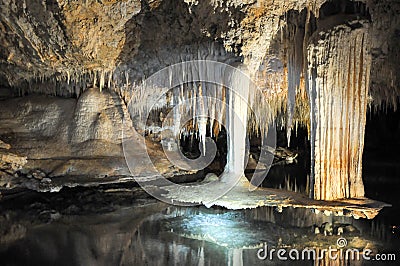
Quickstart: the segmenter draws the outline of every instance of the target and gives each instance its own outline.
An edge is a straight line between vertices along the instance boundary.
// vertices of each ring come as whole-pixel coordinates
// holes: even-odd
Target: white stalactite
[[[100,75],[100,77],[99,88],[101,92],[104,87],[105,83],[105,75],[106,75],[104,70],[101,70]]]
[[[229,66],[210,67],[209,63],[201,61],[191,64],[183,64],[173,71],[165,70],[162,78],[154,84],[164,84],[159,88],[149,88],[144,84],[137,83],[130,88],[133,99],[128,109],[133,117],[139,114],[142,122],[146,119],[140,113],[146,102],[153,97],[161,95],[160,90],[171,90],[165,94],[168,99],[164,105],[158,98],[157,105],[161,108],[174,109],[167,124],[163,122],[164,127],[170,126],[176,138],[182,134],[198,138],[202,146],[202,156],[206,153],[206,142],[207,136],[217,135],[224,124],[227,130],[228,146],[227,164],[222,175],[221,180],[228,183],[237,182],[239,178],[245,178],[244,173],[246,158],[246,140],[248,133],[248,123],[251,119],[251,130],[255,129],[265,134],[269,126],[273,121],[273,116],[268,104],[261,101],[261,91],[254,92],[255,86],[246,75],[240,71]],[[224,52],[216,53],[215,48],[199,51],[193,56],[197,59],[225,57],[222,61],[229,62]],[[253,116],[249,116],[248,111],[251,106],[257,114],[258,121]],[[224,82],[225,86],[207,81],[214,80],[218,82]],[[189,102],[184,106],[177,108],[184,100]],[[215,123],[210,117],[216,117],[219,122]],[[182,83],[187,78],[194,82]],[[190,59],[188,54],[179,58]],[[185,121],[188,116],[189,120]],[[186,123],[191,121],[192,124]]]
[[[287,143],[288,147],[290,146],[291,132],[293,125],[293,119],[296,101],[296,94],[299,89],[303,63],[303,48],[304,32],[299,29],[297,25],[293,24],[287,24],[286,39],[289,41],[287,53],[288,68],[287,73],[288,86],[287,105],[287,119],[286,123],[287,139]]]

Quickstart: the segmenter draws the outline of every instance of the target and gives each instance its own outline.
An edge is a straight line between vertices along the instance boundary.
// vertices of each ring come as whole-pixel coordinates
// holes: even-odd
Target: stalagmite
[[[359,198],[364,196],[364,188],[362,178],[362,155],[364,143],[364,133],[365,129],[371,59],[368,49],[369,45],[367,30],[368,24],[357,22],[350,26],[338,26],[331,31],[320,34],[320,39],[310,45],[308,56],[309,66],[308,70],[309,82],[309,91],[311,106],[311,136],[313,165],[314,189],[313,195],[315,199],[324,200],[332,200],[346,198]]]

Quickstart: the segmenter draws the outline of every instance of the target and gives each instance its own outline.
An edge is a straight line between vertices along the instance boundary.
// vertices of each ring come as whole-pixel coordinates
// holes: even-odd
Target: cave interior
[[[262,0],[79,0],[2,0],[0,4],[0,235],[0,259],[8,265],[47,264],[89,265],[96,264],[167,265],[218,263],[232,265],[257,265],[257,251],[263,243],[278,247],[308,247],[319,248],[336,245],[337,236],[346,236],[348,247],[360,249],[370,247],[375,253],[399,249],[400,208],[398,194],[400,187],[400,112],[398,108],[400,97],[400,3],[396,0],[286,0],[282,1]],[[314,261],[315,265],[326,265],[328,257]],[[167,256],[155,258],[154,252],[161,252]]]

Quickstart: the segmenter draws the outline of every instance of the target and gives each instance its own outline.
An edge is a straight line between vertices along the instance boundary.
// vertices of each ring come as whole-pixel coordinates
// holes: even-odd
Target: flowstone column
[[[309,82],[308,86],[310,101],[311,113],[312,179],[314,183],[312,194],[315,200],[331,200],[349,198],[360,198],[364,196],[364,187],[362,179],[362,156],[364,145],[364,140],[371,60],[368,50],[369,44],[367,33],[368,24],[357,21],[348,25],[337,26],[332,30],[325,33],[320,33],[317,40],[312,40],[308,50],[308,72]]]

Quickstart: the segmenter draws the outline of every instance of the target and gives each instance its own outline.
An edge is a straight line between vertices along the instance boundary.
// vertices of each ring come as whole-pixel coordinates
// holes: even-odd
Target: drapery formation
[[[361,24],[346,26],[339,26],[328,32],[320,35],[320,39],[309,46],[309,66],[308,70],[309,80],[309,92],[311,107],[311,117],[312,166],[312,174],[314,178],[314,199],[331,200],[345,198],[358,198],[364,196],[364,188],[362,178],[362,157],[366,119],[371,59],[368,49],[368,41],[367,28]]]

